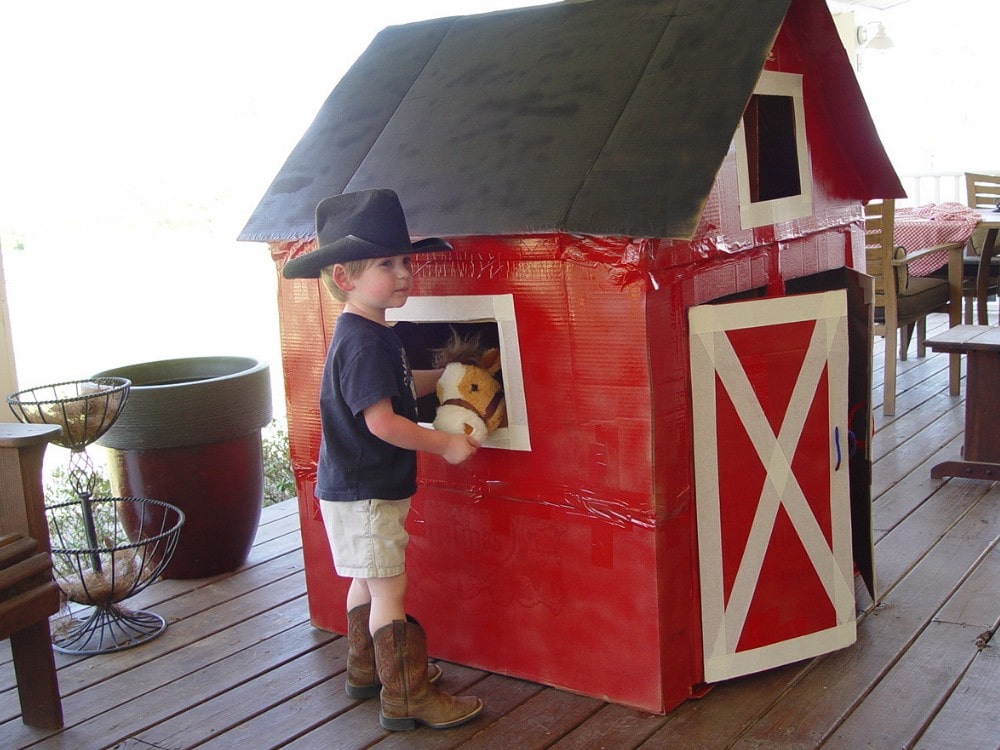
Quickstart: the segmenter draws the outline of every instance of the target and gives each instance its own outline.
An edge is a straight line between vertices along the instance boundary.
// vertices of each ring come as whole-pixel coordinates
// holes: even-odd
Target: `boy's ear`
[[[341,264],[335,264],[332,269],[331,276],[336,286],[345,292],[352,291],[354,286],[353,282],[345,267]]]

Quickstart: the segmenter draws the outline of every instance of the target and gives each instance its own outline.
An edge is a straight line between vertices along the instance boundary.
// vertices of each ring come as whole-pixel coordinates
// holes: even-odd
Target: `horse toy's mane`
[[[481,442],[489,433],[506,424],[505,402],[500,375],[501,362],[499,348],[483,348],[478,335],[464,340],[454,332],[448,343],[434,352],[434,367],[445,369],[437,385],[437,393],[440,404],[434,422],[434,428],[447,432],[469,435]]]
[[[438,368],[445,368],[448,364],[455,363],[474,366],[480,366],[480,362],[487,350],[482,346],[479,334],[464,339],[454,332],[446,345],[433,351],[433,367]]]

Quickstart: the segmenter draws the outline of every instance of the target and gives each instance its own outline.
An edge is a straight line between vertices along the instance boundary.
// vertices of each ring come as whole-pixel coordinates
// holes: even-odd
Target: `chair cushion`
[[[898,295],[898,315],[900,319],[919,316],[944,306],[949,301],[949,289],[947,281],[941,279],[929,277],[910,276],[906,290]]]

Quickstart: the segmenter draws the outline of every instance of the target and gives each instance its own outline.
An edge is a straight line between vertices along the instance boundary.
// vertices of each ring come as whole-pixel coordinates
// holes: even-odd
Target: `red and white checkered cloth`
[[[980,218],[974,210],[956,201],[937,204],[929,204],[914,208],[900,208],[895,211],[894,243],[910,252],[942,244],[956,242],[966,242],[972,234]],[[947,251],[927,256],[911,263],[908,267],[910,275],[924,276],[947,264],[948,256]]]

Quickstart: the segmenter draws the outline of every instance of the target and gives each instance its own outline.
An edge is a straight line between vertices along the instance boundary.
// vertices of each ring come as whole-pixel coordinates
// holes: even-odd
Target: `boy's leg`
[[[372,635],[382,627],[391,623],[395,620],[406,620],[405,607],[405,596],[407,584],[406,572],[399,575],[386,578],[374,578],[365,580],[366,588],[370,592],[371,610],[369,624]]]
[[[373,606],[370,583],[375,582],[374,590],[387,589],[389,598],[378,606],[378,611],[383,612],[379,617],[385,617],[384,612],[390,612],[394,619],[407,619],[405,613],[401,618],[397,615],[403,605],[395,602],[401,582],[397,581],[381,587],[377,581],[393,581],[398,576],[388,579],[353,579],[348,592],[347,602],[348,610],[347,616],[349,645],[346,691],[350,697],[362,700],[378,695],[381,685],[377,672],[371,626]],[[427,663],[428,682],[434,683],[441,677],[441,671],[437,664]],[[405,597],[405,573],[402,583],[402,596]]]
[[[406,616],[404,603],[407,584],[406,572],[396,576],[366,579],[367,587],[371,595],[370,627],[373,638],[377,672],[382,686],[380,696],[380,722],[383,727],[392,730],[413,729],[418,722],[434,728],[452,727],[471,720],[483,710],[482,700],[471,696],[454,697],[439,690],[433,685],[432,668],[439,674],[436,668],[428,664],[424,632],[417,622]]]
[[[346,693],[352,698],[363,700],[377,695],[381,687],[377,671],[372,633],[372,622],[381,622],[381,618],[405,619],[404,603],[406,586],[405,573],[391,578],[353,578],[347,594],[347,618],[349,645],[347,668]]]
[[[349,587],[347,595],[347,609],[349,611],[371,603],[371,596],[366,579],[358,578],[353,578]]]

